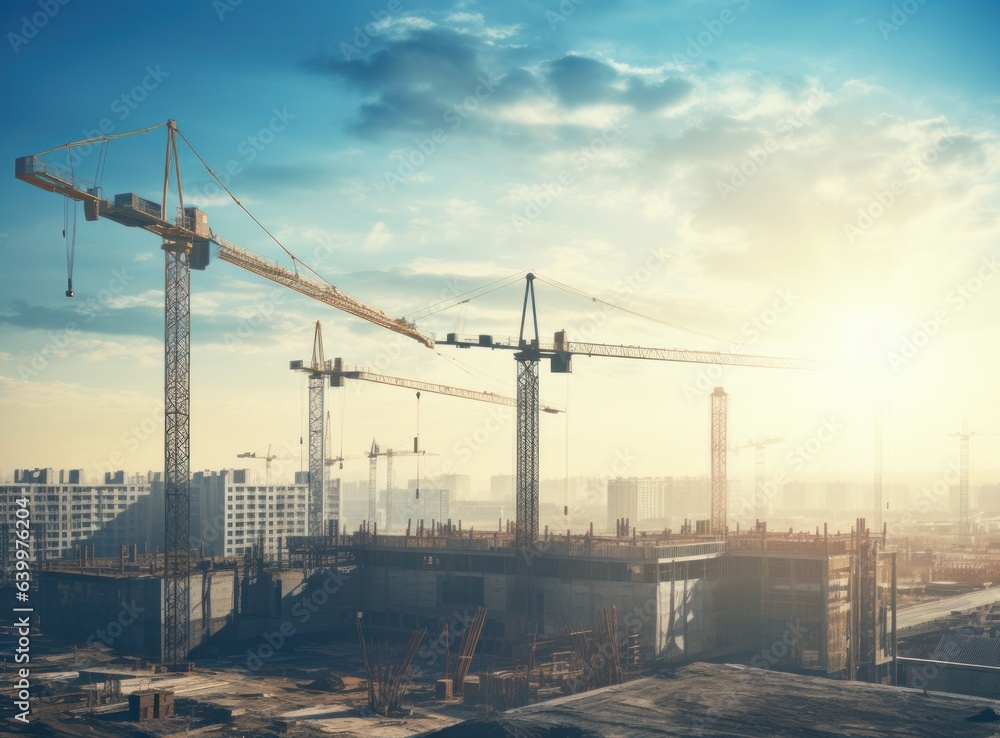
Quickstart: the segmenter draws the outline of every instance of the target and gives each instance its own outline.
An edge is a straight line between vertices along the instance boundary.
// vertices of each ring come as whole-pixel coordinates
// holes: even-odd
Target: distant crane
[[[816,369],[829,366],[826,362],[786,357],[570,342],[565,331],[556,332],[553,344],[543,344],[539,333],[534,287],[535,274],[527,273],[519,334],[517,340],[496,338],[489,335],[465,336],[449,333],[444,344],[462,348],[474,347],[515,351],[514,357],[517,364],[516,483],[515,568],[515,601],[517,610],[512,613],[511,626],[518,638],[525,639],[530,632],[529,623],[535,618],[531,579],[531,550],[538,541],[539,457],[539,387],[538,366],[542,358],[550,359],[550,370],[554,373],[572,373],[572,355],[601,356],[620,358],[778,368]],[[725,521],[725,494],[721,500],[712,500],[712,509],[724,513],[715,519]],[[725,527],[711,531],[719,535],[725,535]]]
[[[972,436],[991,437],[999,434],[985,434],[969,431],[967,422],[963,421],[963,429],[948,436],[960,438],[960,466],[959,489],[959,535],[968,535],[972,533],[969,516],[969,443]]]
[[[783,438],[773,436],[764,438],[758,435],[756,440],[750,439],[746,443],[734,445],[731,450],[737,457],[740,450],[747,448],[755,448],[755,489],[753,507],[755,517],[760,517],[764,511],[763,504],[766,496],[764,491],[765,479],[765,447],[769,445],[784,442]]]
[[[308,379],[308,486],[309,490],[308,515],[308,536],[323,536],[327,513],[325,509],[326,500],[324,436],[325,386],[327,377],[332,376],[332,362],[325,359],[324,354],[321,324],[318,320],[315,325],[312,356],[307,366],[302,360],[290,361],[290,370],[306,372]],[[336,500],[331,500],[329,505],[339,512],[339,492]]]
[[[368,520],[373,525],[377,518],[376,502],[377,498],[377,458],[383,455],[386,459],[386,515],[384,529],[387,533],[391,528],[391,500],[393,485],[393,458],[398,457],[437,455],[419,449],[418,437],[413,437],[413,450],[400,450],[388,448],[382,450],[374,438],[368,454],[369,460],[369,483]],[[416,493],[419,497],[419,487]]]
[[[96,221],[102,217],[129,227],[138,227],[161,237],[165,262],[164,481],[165,509],[164,611],[161,659],[166,664],[181,664],[187,660],[191,643],[190,569],[190,269],[205,269],[209,264],[210,244],[216,248],[218,258],[365,320],[432,346],[434,341],[420,333],[412,322],[392,317],[349,296],[320,277],[299,274],[298,265],[306,266],[284,247],[280,247],[292,258],[295,271],[287,271],[275,262],[218,236],[209,229],[207,214],[194,207],[185,206],[176,141],[180,137],[204,165],[203,161],[171,119],[164,123],[140,130],[85,139],[15,160],[15,177],[32,185],[83,203],[86,221]],[[110,140],[165,127],[168,134],[161,202],[152,202],[130,192],[116,195],[113,201],[102,198],[100,175],[90,182],[39,158],[53,151],[88,145],[107,145]],[[173,174],[178,200],[177,218],[169,217],[168,194]],[[227,190],[213,171],[205,164],[210,174]],[[65,294],[73,296],[71,279]]]
[[[236,454],[236,458],[259,459],[265,460],[266,466],[266,485],[271,486],[271,461],[276,460],[292,461],[297,460],[293,457],[289,457],[274,455],[271,454],[271,445],[268,445],[266,454],[260,455],[256,452],[245,452]]]

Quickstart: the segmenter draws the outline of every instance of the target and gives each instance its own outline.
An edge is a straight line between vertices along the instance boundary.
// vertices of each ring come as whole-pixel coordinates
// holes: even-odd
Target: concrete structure
[[[828,675],[859,673],[863,664],[886,679],[894,652],[891,631],[892,582],[888,554],[878,558],[876,577],[868,591],[848,587],[856,561],[849,536],[787,538],[755,535],[731,536],[728,541],[707,538],[647,543],[601,539],[550,537],[539,542],[532,560],[533,614],[540,635],[564,635],[566,619],[585,628],[594,628],[598,611],[615,605],[625,632],[636,635],[642,657],[673,664],[726,656],[761,659],[764,666]],[[365,613],[366,627],[404,630],[425,626],[433,630],[457,615],[483,605],[490,611],[483,637],[502,638],[514,597],[514,551],[510,541],[499,537],[403,539],[389,535],[349,542],[344,548],[357,564],[360,582],[358,610]],[[849,625],[861,609],[874,612],[871,639],[850,647]],[[860,654],[860,649],[869,647],[874,653]]]

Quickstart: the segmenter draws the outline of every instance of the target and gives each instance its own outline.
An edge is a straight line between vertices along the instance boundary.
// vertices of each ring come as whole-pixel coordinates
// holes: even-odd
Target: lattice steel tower
[[[976,433],[968,430],[967,423],[963,422],[963,427],[961,431],[949,435],[960,438],[960,464],[959,487],[959,535],[967,535],[971,532],[969,518],[969,441]]]
[[[164,621],[162,659],[167,664],[179,664],[186,661],[190,648],[190,428],[190,257],[193,242],[165,237],[162,244],[165,259],[164,414],[165,422],[164,467],[165,541],[164,576]],[[162,196],[161,213],[166,214],[171,165],[175,167],[180,213],[184,213],[175,125],[172,120],[167,123],[167,151]]]
[[[710,397],[711,433],[711,534],[725,536],[727,531],[727,439],[728,396],[723,387],[716,387]]]
[[[324,359],[321,325],[318,320],[315,327],[313,351],[309,365],[305,366],[301,360],[290,362],[290,369],[305,372],[308,376],[308,404],[309,408],[308,445],[309,490],[308,501],[308,536],[323,536],[326,530],[325,491],[324,425],[325,413],[325,385],[328,377],[333,375],[332,362]]]

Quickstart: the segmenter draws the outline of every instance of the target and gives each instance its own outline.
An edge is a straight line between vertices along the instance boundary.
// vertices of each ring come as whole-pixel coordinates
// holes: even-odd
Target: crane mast
[[[738,457],[740,449],[749,448],[755,448],[755,488],[753,500],[753,514],[755,518],[762,517],[765,511],[764,506],[767,497],[764,492],[765,480],[765,454],[766,446],[778,443],[784,442],[784,438],[778,437],[759,437],[755,440],[750,440],[745,443],[734,446],[732,450]]]
[[[308,486],[309,490],[308,517],[308,536],[319,536],[324,534],[326,517],[325,504],[325,485],[324,422],[326,377],[331,375],[333,363],[325,359],[323,347],[321,324],[318,320],[315,325],[312,358],[307,366],[300,360],[290,362],[290,369],[305,372],[308,377]],[[330,507],[339,507],[339,498],[336,505]]]
[[[190,597],[190,279],[192,239],[164,235],[162,246],[165,262],[164,414],[165,418],[164,473],[165,506],[164,631],[163,661],[175,665],[185,662],[191,647]],[[183,213],[183,199],[176,143],[176,127],[171,120],[167,127],[167,148],[161,212],[166,213],[171,164],[175,164],[180,206]]]
[[[393,457],[401,457],[435,455],[419,449],[417,438],[415,437],[412,451],[388,448],[382,449],[374,438],[368,454],[369,460],[369,483],[368,516],[369,524],[373,526],[377,519],[377,458],[383,455],[386,459],[386,516],[383,529],[389,531],[392,525],[391,521],[392,505],[391,501],[393,485]]]
[[[275,262],[213,234],[208,227],[207,215],[194,207],[185,207],[176,138],[183,136],[172,119],[158,126],[66,144],[63,148],[108,141],[166,126],[167,146],[161,202],[157,203],[131,193],[117,194],[113,201],[102,197],[99,183],[86,181],[40,158],[45,152],[15,159],[15,177],[32,185],[83,203],[86,221],[104,219],[159,235],[164,256],[164,411],[165,415],[164,460],[165,521],[164,614],[161,659],[167,665],[183,665],[191,649],[190,588],[190,270],[207,268],[213,245],[220,260],[226,261],[348,313],[433,347],[433,340],[419,332],[411,322],[390,316],[349,296],[326,282],[284,269]],[[168,193],[172,175],[176,183],[179,215],[171,220],[168,214]],[[318,470],[310,476],[322,485],[322,414],[317,454],[320,460]],[[310,471],[313,465],[310,445]]]
[[[570,342],[565,331],[556,332],[553,342],[542,342],[539,336],[533,274],[527,273],[519,334],[516,339],[487,335],[465,336],[449,333],[442,343],[460,348],[481,348],[513,350],[517,365],[516,482],[516,551],[514,600],[511,604],[515,633],[510,634],[523,641],[530,635],[532,623],[536,617],[533,595],[531,560],[535,557],[538,531],[539,448],[538,438],[539,396],[538,364],[543,358],[548,359],[552,373],[571,373],[573,355],[600,356],[617,358],[775,368],[816,369],[834,367],[832,363],[799,358],[589,343]],[[715,512],[715,525],[724,529],[719,518],[725,514],[724,499],[720,504],[714,497],[725,494],[725,481],[714,487],[712,507]],[[713,425],[718,420],[721,429],[725,421],[724,404],[713,405]],[[725,434],[719,431],[715,436],[724,450]],[[719,479],[724,480],[724,463],[718,470]]]

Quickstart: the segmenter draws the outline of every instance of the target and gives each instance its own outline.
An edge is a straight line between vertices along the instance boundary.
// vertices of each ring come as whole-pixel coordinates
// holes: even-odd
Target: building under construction
[[[757,666],[891,684],[894,672],[894,554],[881,551],[881,539],[872,536],[861,526],[850,534],[778,535],[765,529],[728,536],[545,536],[531,552],[530,654],[516,656],[527,663],[565,650],[571,631],[594,631],[603,612],[616,611],[621,652],[635,664],[669,666],[709,659],[739,660]],[[261,545],[242,558],[213,557],[200,560],[191,576],[191,640],[195,657],[285,628],[285,638],[321,634],[326,638],[350,637],[359,616],[368,634],[401,640],[421,627],[432,633],[482,607],[488,613],[482,629],[483,648],[499,653],[519,642],[516,630],[517,553],[511,533],[461,530],[446,523],[430,531],[420,526],[410,535],[383,535],[362,531],[352,535],[289,538],[276,556]],[[79,638],[118,620],[125,605],[131,607],[131,622],[101,640],[130,655],[159,659],[162,648],[162,558],[130,552],[117,559],[46,562],[40,577],[41,619],[48,630]],[[47,616],[70,609],[78,614],[73,620]]]

